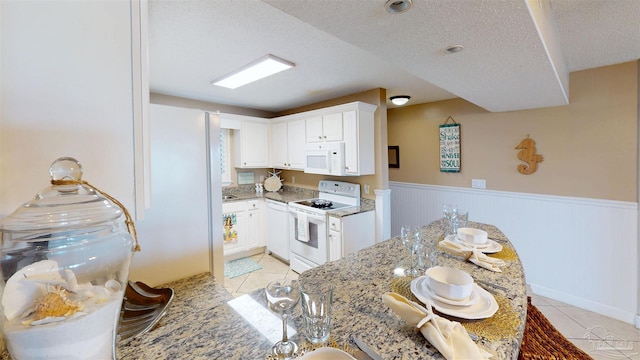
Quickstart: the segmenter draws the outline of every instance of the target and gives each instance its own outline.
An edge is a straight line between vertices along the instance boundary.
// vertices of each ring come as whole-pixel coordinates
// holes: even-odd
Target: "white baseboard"
[[[638,327],[640,319],[638,315],[630,312],[626,312],[622,310],[603,304],[569,294],[560,292],[558,291],[534,284],[530,284],[532,292],[537,295],[543,296],[553,300],[557,301],[586,310],[590,311],[621,321],[634,325]]]

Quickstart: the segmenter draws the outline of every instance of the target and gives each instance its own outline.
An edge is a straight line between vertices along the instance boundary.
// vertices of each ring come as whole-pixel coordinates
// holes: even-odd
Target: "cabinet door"
[[[264,200],[251,200],[247,202],[247,248],[248,250],[267,245],[266,244],[263,228],[263,204]]]
[[[316,117],[306,118],[306,142],[309,143],[320,142],[324,141],[323,138],[323,119],[321,115]]]
[[[272,162],[274,167],[285,168],[289,167],[288,134],[288,125],[285,121],[281,123],[277,123],[272,125],[271,132],[271,148]]]
[[[243,210],[236,210],[234,206],[242,204],[244,207],[244,203],[231,203],[230,206],[224,206],[227,204],[223,204],[223,216],[222,214],[223,228],[224,255],[227,256],[247,249],[246,239],[247,237],[247,211]]]
[[[340,232],[331,230],[329,232],[329,261],[338,260],[342,258],[342,236]]]
[[[355,175],[359,174],[359,152],[358,123],[356,111],[348,111],[343,113],[345,148],[345,163],[346,173],[349,174]]]
[[[342,113],[334,113],[336,114],[322,115],[322,125],[323,141],[343,141],[343,117]]]
[[[288,123],[288,161],[290,169],[303,170],[305,166],[305,120],[296,120]]]
[[[268,167],[268,156],[269,152],[268,145],[268,124],[264,123],[243,122],[241,126],[240,135],[240,142],[241,147],[240,152],[240,164],[235,163],[237,167]]]

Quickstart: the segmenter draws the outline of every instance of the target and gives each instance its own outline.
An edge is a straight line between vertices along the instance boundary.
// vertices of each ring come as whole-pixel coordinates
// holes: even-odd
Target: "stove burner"
[[[333,204],[331,201],[322,199],[318,199],[316,200],[312,200],[311,203],[312,203],[312,207],[317,208],[330,208]]]

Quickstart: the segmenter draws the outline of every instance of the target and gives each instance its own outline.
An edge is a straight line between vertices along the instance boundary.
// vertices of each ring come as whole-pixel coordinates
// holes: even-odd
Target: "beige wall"
[[[486,179],[487,189],[508,191],[629,201],[635,202],[637,197],[638,62],[637,61],[572,73],[570,77],[570,104],[566,106],[499,113],[491,113],[461,99],[456,99],[388,110],[388,143],[400,146],[400,169],[389,169],[389,180],[394,181],[462,187],[471,187],[471,179]],[[440,173],[438,159],[439,154],[438,127],[451,115],[461,126],[462,169],[460,173]],[[514,148],[528,135],[536,141],[537,153],[545,156],[536,173],[522,176],[516,169],[522,163],[517,157],[518,150]]]

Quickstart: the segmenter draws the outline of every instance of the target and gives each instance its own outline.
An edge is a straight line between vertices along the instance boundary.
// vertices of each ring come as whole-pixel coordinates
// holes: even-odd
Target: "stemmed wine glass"
[[[299,285],[297,280],[282,279],[269,283],[265,288],[265,292],[269,308],[281,316],[283,325],[283,333],[282,340],[277,342],[272,348],[272,353],[280,358],[291,358],[298,348],[297,344],[293,341],[289,340],[287,334],[287,316],[299,301],[300,295]]]
[[[457,206],[453,204],[442,204],[442,209],[444,217],[448,220],[450,228],[453,230],[454,224],[453,226],[453,222],[457,215]],[[447,228],[446,235],[450,234],[449,233]]]

